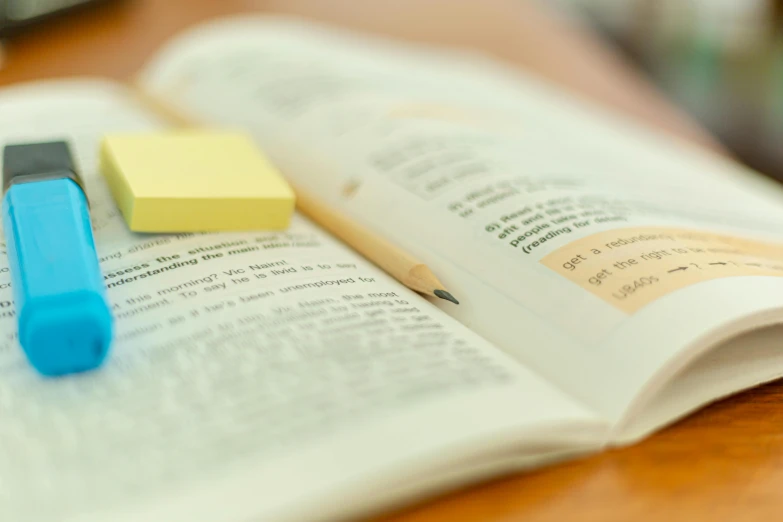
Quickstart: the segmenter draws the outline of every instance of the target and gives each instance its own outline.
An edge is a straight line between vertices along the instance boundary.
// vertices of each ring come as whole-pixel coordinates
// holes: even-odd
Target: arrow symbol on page
[[[684,271],[688,269],[688,267],[679,267],[675,269],[673,269],[668,271],[668,273],[671,273],[679,271]]]

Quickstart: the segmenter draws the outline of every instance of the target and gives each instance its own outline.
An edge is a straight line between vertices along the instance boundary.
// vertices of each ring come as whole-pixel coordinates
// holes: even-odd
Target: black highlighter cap
[[[78,173],[68,144],[63,141],[10,145],[4,146],[3,163],[3,195],[13,184],[58,179],[71,179],[84,191],[82,179]]]

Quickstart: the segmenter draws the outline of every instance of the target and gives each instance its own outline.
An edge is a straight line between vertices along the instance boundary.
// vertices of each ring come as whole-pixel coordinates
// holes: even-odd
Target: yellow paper
[[[288,227],[294,208],[295,199],[293,191],[278,171],[265,157],[250,138],[241,133],[190,130],[185,131],[133,134],[118,134],[106,136],[101,145],[101,168],[113,195],[130,229],[139,232],[176,232],[266,230],[279,230]]]

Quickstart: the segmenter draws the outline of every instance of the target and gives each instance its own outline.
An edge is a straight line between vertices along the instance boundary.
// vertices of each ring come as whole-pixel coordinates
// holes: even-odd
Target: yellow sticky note
[[[101,170],[130,229],[134,231],[158,233],[257,230],[279,230],[288,227],[294,210],[295,200],[294,192],[277,169],[271,164],[249,136],[238,132],[199,130],[186,130],[151,133],[106,135],[101,146]]]

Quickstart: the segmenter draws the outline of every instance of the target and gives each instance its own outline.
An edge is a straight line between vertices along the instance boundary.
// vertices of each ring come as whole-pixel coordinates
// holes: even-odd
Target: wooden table
[[[43,77],[94,74],[126,79],[166,38],[185,27],[213,16],[256,9],[294,12],[409,38],[485,48],[503,58],[534,70],[604,104],[612,105],[653,125],[704,145],[719,148],[711,139],[607,53],[597,48],[579,32],[540,18],[521,0],[393,0],[372,2],[368,0],[295,0],[277,1],[205,0],[121,0],[43,27],[8,42],[5,68],[0,71],[0,85]],[[720,521],[777,520],[783,508],[783,384],[772,384],[715,405],[632,447],[499,480],[450,495],[380,518],[375,522],[426,522],[659,521],[673,522],[701,520]],[[531,38],[550,38],[547,45],[528,45]],[[541,49],[563,53],[555,61]],[[579,52],[594,51],[587,59]],[[446,8],[450,16],[441,16]]]

